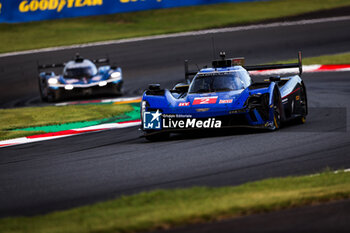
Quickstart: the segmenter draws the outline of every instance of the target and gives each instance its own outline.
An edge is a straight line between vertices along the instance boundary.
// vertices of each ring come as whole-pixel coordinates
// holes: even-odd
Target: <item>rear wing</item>
[[[248,71],[268,70],[273,69],[294,68],[299,68],[299,75],[301,75],[303,70],[302,69],[302,55],[300,50],[298,53],[298,62],[296,63],[277,64],[261,65],[244,66],[245,59],[243,57],[233,58],[226,59],[225,56],[226,56],[225,52],[221,52],[220,55],[221,59],[212,61],[212,67],[215,68],[224,67],[237,66],[235,65],[241,66],[247,70]],[[196,75],[200,69],[196,70],[189,70],[188,61],[189,60],[185,60],[184,62],[185,72],[185,79],[188,84],[189,82],[189,78]]]
[[[109,64],[109,58],[101,58],[100,59],[90,60],[95,64]]]
[[[302,55],[300,50],[298,53],[298,63],[277,64],[263,65],[244,66],[244,67],[247,71],[264,70],[276,69],[291,68],[299,68],[299,75],[301,75],[303,70],[302,69]]]
[[[38,67],[39,72],[41,70],[52,68],[57,68],[64,67],[65,65],[65,63],[59,63],[57,64],[38,64],[37,69]]]
[[[65,63],[46,64],[40,64],[37,62],[38,65],[37,66],[38,71],[46,69],[55,68],[60,68],[65,66],[67,64]],[[89,60],[95,64],[109,64],[109,58],[101,58],[97,59]],[[83,62],[84,58],[82,57],[77,53],[75,58],[74,61],[77,62]]]

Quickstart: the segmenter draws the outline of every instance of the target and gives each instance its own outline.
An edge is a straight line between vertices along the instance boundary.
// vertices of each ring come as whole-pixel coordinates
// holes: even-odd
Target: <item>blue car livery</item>
[[[301,53],[298,63],[254,66],[242,66],[243,59],[226,59],[223,52],[221,60],[213,61],[213,68],[204,68],[196,72],[188,72],[187,62],[185,66],[186,74],[186,81],[191,75],[195,75],[192,81],[178,84],[171,90],[163,89],[157,84],[149,84],[149,89],[144,92],[141,104],[141,115],[142,123],[141,127],[147,139],[153,140],[163,138],[170,133],[185,130],[238,127],[250,127],[274,130],[278,129],[282,123],[293,119],[303,123],[307,114],[307,102],[305,85],[300,77],[301,71]],[[248,71],[255,70],[286,68],[299,67],[300,74],[286,77],[271,77],[263,82],[253,82]]]
[[[44,101],[54,102],[71,97],[101,94],[121,95],[123,82],[121,68],[115,67],[109,65],[109,60],[105,58],[101,59],[93,60],[84,59],[77,54],[75,59],[66,63],[56,64],[39,65],[38,70],[63,68],[62,74],[56,74],[52,71],[39,73],[39,87],[41,99]],[[96,64],[103,65],[97,68]]]

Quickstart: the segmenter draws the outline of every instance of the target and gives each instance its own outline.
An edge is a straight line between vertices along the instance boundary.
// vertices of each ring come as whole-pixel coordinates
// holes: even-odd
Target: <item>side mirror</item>
[[[178,84],[174,87],[174,91],[175,89],[178,93],[179,92],[183,93],[188,92],[189,86],[191,85],[187,84],[180,83]]]
[[[160,88],[160,84],[149,84],[149,85],[148,89],[152,91],[156,91],[161,90]]]

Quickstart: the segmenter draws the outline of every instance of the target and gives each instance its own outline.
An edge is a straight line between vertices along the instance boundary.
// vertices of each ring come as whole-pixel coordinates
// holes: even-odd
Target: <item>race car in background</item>
[[[188,70],[188,64],[185,60],[185,72],[186,82],[178,84],[171,90],[161,89],[159,84],[150,84],[148,89],[143,94],[141,105],[141,117],[142,123],[141,127],[147,140],[157,140],[166,138],[172,132],[181,132],[186,130],[237,127],[250,127],[277,130],[286,121],[294,120],[300,123],[304,123],[308,112],[306,89],[301,77],[302,69],[301,53],[299,52],[298,63],[248,66],[243,66],[244,59],[225,59],[225,53],[220,53],[221,59],[212,62],[212,67],[193,72]],[[262,82],[254,82],[247,71],[286,68],[293,68],[299,66],[299,74],[286,77],[272,77]],[[192,82],[188,80],[193,76]]]
[[[39,75],[38,80],[41,99],[44,101],[55,102],[72,97],[100,94],[104,94],[121,95],[123,82],[121,68],[112,66],[109,65],[109,59],[105,58],[94,60],[85,59],[78,54],[77,54],[74,60],[68,61],[67,63],[38,65]],[[59,68],[63,68],[62,74],[57,74],[52,71],[39,72],[43,70],[56,69]],[[105,65],[98,67],[95,65],[101,65]]]

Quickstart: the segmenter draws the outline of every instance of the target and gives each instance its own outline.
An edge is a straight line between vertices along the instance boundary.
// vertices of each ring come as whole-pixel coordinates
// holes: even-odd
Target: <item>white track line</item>
[[[342,169],[334,171],[335,175],[336,174],[340,172],[350,172],[350,168],[346,169],[342,170]],[[309,175],[309,177],[318,176],[321,174],[319,173],[315,173],[317,174],[313,174]]]
[[[340,170],[346,172],[350,172],[350,168],[342,170]],[[334,173],[339,173],[339,171],[335,171]]]
[[[0,54],[0,58],[5,57],[38,53],[57,51],[71,49],[91,47],[108,45],[121,44],[135,42],[151,40],[172,38],[189,36],[193,36],[209,34],[223,33],[228,32],[245,31],[250,30],[261,29],[290,26],[301,25],[316,24],[318,23],[333,22],[350,20],[350,16],[342,16],[340,17],[333,17],[317,19],[303,20],[287,22],[280,22],[265,24],[259,24],[255,25],[243,26],[224,28],[204,30],[195,31],[179,33],[175,33],[162,35],[150,36],[142,37],[127,39],[113,40],[101,42],[89,43],[67,46],[63,46],[31,50],[15,52],[6,53]]]
[[[93,100],[88,100],[76,101],[64,102],[55,104],[55,106],[61,106],[77,104],[82,104],[99,103],[115,103],[122,102],[133,101],[138,100],[142,98],[142,96],[138,96],[134,97],[130,97],[114,98],[109,99]],[[140,101],[141,103],[141,100]]]
[[[124,128],[130,127],[137,126],[141,124],[141,120],[133,120],[135,121],[130,121],[115,123],[111,123],[103,124],[76,129],[68,130],[52,133],[47,133],[40,135],[31,136],[12,139],[1,141],[0,142],[0,148],[18,145],[30,143],[34,142],[50,140],[71,136],[84,134],[94,132],[98,132],[107,130],[111,129]]]
[[[304,73],[325,72],[339,72],[350,71],[350,64],[332,65],[324,65],[316,64],[314,65],[306,65],[302,66],[303,72]],[[248,72],[252,75],[278,75],[290,73],[297,73],[299,72],[299,68],[282,68],[284,69],[264,70],[250,71]]]

